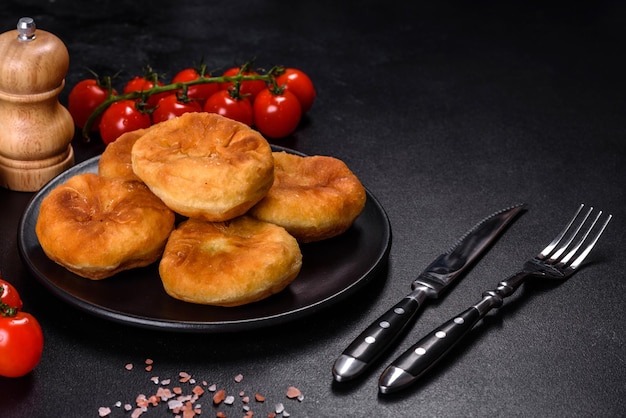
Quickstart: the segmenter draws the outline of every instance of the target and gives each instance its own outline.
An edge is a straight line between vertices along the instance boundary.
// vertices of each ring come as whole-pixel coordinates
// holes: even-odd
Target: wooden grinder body
[[[34,37],[28,40],[20,39],[18,30],[9,31],[0,35],[0,186],[17,191],[37,191],[51,179],[72,166],[74,162],[74,155],[71,143],[74,133],[74,123],[68,110],[60,104],[58,97],[65,85],[65,78],[69,65],[69,54],[64,44],[54,34],[38,29]]]

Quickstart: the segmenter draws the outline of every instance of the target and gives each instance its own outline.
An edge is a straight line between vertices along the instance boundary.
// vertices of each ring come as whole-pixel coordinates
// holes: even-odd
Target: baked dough
[[[131,151],[134,144],[148,129],[139,129],[134,131],[128,132],[123,134],[114,141],[108,144],[101,155],[98,166],[98,173],[103,176],[111,178],[120,178],[133,181],[142,181],[134,172],[132,168]]]
[[[366,201],[366,192],[359,180],[341,160],[326,156],[310,156],[304,157],[284,152],[274,152],[275,170],[275,179],[272,187],[264,199],[251,209],[250,214],[255,218],[282,226],[302,243],[318,241],[336,236],[346,231],[362,211]]]
[[[168,241],[159,266],[160,275],[165,291],[172,297],[191,303],[224,306],[236,306],[258,301],[282,290],[296,278],[302,265],[302,256],[297,241],[282,228],[276,225],[259,221],[246,215],[226,222],[215,223],[194,219],[186,220],[172,233]]]
[[[161,202],[143,183],[106,178],[93,173],[75,175],[55,188],[42,200],[36,226],[36,234],[46,255],[52,260],[78,275],[94,280],[103,279],[124,270],[148,265],[158,260],[168,237],[174,226],[174,213]]]
[[[155,125],[136,142],[132,150],[132,166],[135,173],[170,208],[184,216],[218,222],[228,220],[242,215],[265,196],[274,179],[273,170],[274,166],[271,147],[261,134],[246,125],[216,114],[208,113],[188,113],[181,116]]]

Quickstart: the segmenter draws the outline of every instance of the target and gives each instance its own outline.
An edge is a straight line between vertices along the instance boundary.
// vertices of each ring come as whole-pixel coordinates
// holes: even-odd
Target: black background
[[[567,3],[473,1],[406,2],[270,1],[3,1],[0,7],[0,31],[13,30],[19,17],[32,16],[39,27],[58,35],[68,47],[71,62],[61,102],[65,104],[70,87],[94,70],[102,75],[120,72],[119,85],[150,65],[166,78],[203,60],[218,72],[256,57],[259,68],[279,64],[304,69],[314,80],[319,97],[293,136],[274,142],[308,154],[332,155],[344,160],[388,211],[394,241],[386,271],[348,302],[290,324],[239,333],[183,334],[139,329],[96,318],[61,302],[35,281],[20,261],[16,243],[16,225],[32,194],[0,190],[0,272],[20,289],[27,310],[40,320],[46,340],[44,356],[35,371],[23,379],[0,379],[0,415],[10,417],[97,416],[99,406],[111,406],[114,416],[131,416],[113,403],[132,403],[138,394],[155,392],[152,376],[175,379],[181,369],[226,389],[232,394],[262,392],[268,401],[252,405],[257,416],[265,416],[281,401],[293,417],[368,416],[547,416],[556,417],[621,416],[625,408],[624,296],[626,288],[624,183],[626,179],[624,24],[625,9],[619,2]],[[562,285],[528,284],[496,314],[488,316],[452,354],[417,385],[395,396],[378,396],[376,380],[389,361],[438,324],[466,308],[546,244],[582,202],[614,213],[614,219],[583,270]],[[529,203],[529,209],[451,292],[425,309],[410,333],[360,381],[345,385],[332,384],[331,363],[361,330],[408,291],[411,279],[477,221],[495,210],[519,202]],[[204,417],[223,409],[229,416],[242,416],[241,401],[215,408],[207,394],[201,400]],[[73,143],[78,162],[101,152],[104,146],[96,140],[87,145],[77,137]],[[285,389],[296,385],[306,396],[302,402],[286,399]],[[164,405],[149,410],[144,416],[173,416]],[[145,358],[155,359],[153,372],[142,370]],[[245,376],[240,384],[232,380],[239,372]],[[136,366],[130,373],[123,366],[129,362]]]

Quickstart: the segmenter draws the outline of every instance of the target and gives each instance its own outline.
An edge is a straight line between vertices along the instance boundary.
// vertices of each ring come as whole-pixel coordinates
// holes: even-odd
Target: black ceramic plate
[[[353,293],[375,276],[378,269],[386,261],[391,243],[391,229],[386,213],[374,197],[368,192],[364,210],[349,230],[341,236],[316,243],[302,245],[303,267],[298,277],[285,290],[262,301],[238,307],[225,308],[192,304],[177,300],[166,294],[161,284],[156,263],[148,267],[126,271],[104,280],[94,281],[79,277],[48,259],[39,244],[35,231],[41,201],[52,189],[74,175],[86,172],[97,172],[99,157],[95,157],[73,167],[52,180],[32,198],[20,222],[18,233],[18,244],[21,256],[33,275],[53,293],[64,301],[89,313],[112,320],[141,327],[176,331],[205,332],[235,331],[294,320],[318,311],[322,308],[338,302]]]

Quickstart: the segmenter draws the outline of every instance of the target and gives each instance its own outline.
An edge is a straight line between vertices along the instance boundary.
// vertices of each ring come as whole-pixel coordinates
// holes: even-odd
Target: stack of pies
[[[245,125],[212,113],[188,113],[149,128],[127,133],[108,145],[100,159],[97,173],[79,174],[53,189],[42,201],[36,227],[39,242],[48,257],[78,275],[95,280],[110,277],[121,271],[158,262],[163,289],[171,296],[188,302],[220,306],[236,306],[260,300],[282,290],[296,278],[302,266],[300,244],[328,239],[345,232],[363,210],[366,198],[365,190],[358,179],[343,162],[335,158],[322,156],[304,157],[283,152],[273,152],[270,145],[261,134]]]

